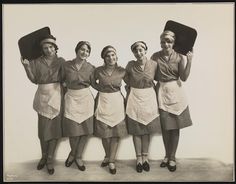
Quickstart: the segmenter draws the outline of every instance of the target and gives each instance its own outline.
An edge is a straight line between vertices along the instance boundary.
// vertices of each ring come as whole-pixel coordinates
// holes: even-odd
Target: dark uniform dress
[[[117,93],[118,95],[122,96],[123,104],[122,102],[123,108],[124,110],[125,106],[124,102],[124,98],[120,90],[121,84],[122,81],[125,75],[125,69],[121,67],[117,66],[115,68],[111,75],[108,74],[105,70],[105,66],[101,66],[97,68],[96,68],[94,72],[94,74],[92,78],[92,85],[97,91],[98,89],[98,93],[95,100],[95,110],[97,109],[99,101],[99,97],[102,93],[106,95],[113,94]],[[95,120],[94,129],[94,135],[102,138],[117,137],[123,137],[127,135],[128,135],[125,119],[125,113],[124,115],[124,119],[123,119],[118,123],[114,126],[109,126],[108,124],[101,121],[96,118]],[[116,104],[110,104],[108,105],[112,105],[116,106]],[[96,82],[99,81],[99,83]],[[116,100],[115,98],[114,101]]]
[[[125,83],[127,84],[128,88],[132,87],[133,88],[141,89],[152,88],[154,89],[155,83],[154,85],[154,80],[157,67],[157,66],[156,62],[151,60],[147,60],[145,66],[143,70],[142,69],[138,64],[137,61],[131,60],[133,61],[129,61],[126,67],[126,75],[124,79]],[[142,135],[154,133],[161,133],[160,123],[160,119],[159,116],[158,116],[146,125],[143,124],[131,118],[127,115],[127,122],[128,130],[129,134],[136,135]],[[129,91],[128,89],[127,96],[127,102],[129,98]],[[153,100],[152,98],[153,101],[157,101],[156,94]]]
[[[56,57],[53,61],[50,66],[48,65],[44,56],[42,56],[34,60],[30,61],[30,69],[34,76],[34,79],[30,78],[30,75],[26,74],[32,82],[39,85],[44,84],[61,83],[61,67],[65,60],[64,59],[60,57]],[[61,124],[63,109],[61,106],[59,115],[52,119],[50,119],[38,113],[38,136],[40,140],[44,141],[48,141],[52,139],[57,139],[61,137],[62,135],[62,129]],[[63,95],[61,95],[61,104],[63,104]],[[63,88],[61,88],[61,94],[63,94]],[[27,68],[25,72],[28,72]]]
[[[64,63],[62,73],[63,77],[63,81],[66,83],[66,87],[70,90],[79,90],[77,91],[87,88],[89,88],[91,83],[90,78],[90,76],[93,72],[95,68],[93,65],[88,62],[84,61],[82,64],[80,69],[78,70],[75,64],[75,60],[71,60],[73,61],[68,61]],[[64,116],[63,121],[63,136],[66,137],[79,136],[84,135],[88,135],[93,134],[93,119],[94,119],[93,115],[81,123],[79,123]],[[91,109],[94,110],[94,107]]]
[[[169,60],[167,62],[163,55],[161,50],[160,51],[155,53],[150,57],[155,61],[156,61],[158,65],[157,70],[157,80],[160,82],[165,84],[171,82],[175,81],[181,86],[179,71],[179,64],[182,59],[183,59],[183,55],[180,54],[174,51],[171,55]],[[160,109],[160,115],[163,128],[167,130],[184,128],[192,125],[192,121],[190,115],[189,108],[188,106],[178,115],[174,114],[168,110],[166,110]]]

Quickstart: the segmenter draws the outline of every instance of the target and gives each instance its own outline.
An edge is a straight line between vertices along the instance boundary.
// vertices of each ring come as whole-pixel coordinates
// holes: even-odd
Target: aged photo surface
[[[234,181],[234,138],[235,134],[234,117],[234,44],[234,3],[145,3],[91,4],[80,4],[2,4],[3,66],[3,171],[4,181],[21,181],[25,182],[44,181],[125,181],[208,181]],[[149,172],[137,173],[135,169],[136,159],[135,151],[131,135],[121,139],[116,157],[117,161],[117,175],[112,175],[99,166],[105,156],[100,137],[90,136],[82,156],[87,168],[85,172],[81,172],[74,166],[69,168],[65,167],[65,161],[70,150],[69,140],[65,137],[59,140],[55,154],[55,175],[48,175],[46,169],[39,172],[36,168],[41,155],[40,144],[38,136],[38,117],[33,108],[33,101],[37,86],[29,81],[20,59],[21,55],[18,45],[19,39],[28,34],[44,27],[49,27],[52,35],[56,36],[56,41],[59,48],[57,54],[67,60],[75,58],[75,46],[80,41],[85,40],[91,43],[91,53],[88,61],[96,67],[103,65],[104,61],[101,57],[101,51],[107,44],[116,47],[118,59],[117,64],[125,68],[128,62],[135,59],[130,47],[135,41],[143,41],[148,45],[147,57],[151,58],[152,54],[160,50],[160,36],[164,29],[165,23],[170,20],[175,21],[193,28],[197,30],[197,36],[193,50],[194,54],[190,74],[188,80],[182,83],[187,96],[193,125],[180,130],[180,138],[176,156],[178,169],[173,173],[159,166],[165,155],[162,135],[158,133],[152,135],[149,148],[149,156],[151,169]],[[126,96],[126,91],[122,82],[121,92]],[[96,96],[97,91],[91,88],[92,94]]]

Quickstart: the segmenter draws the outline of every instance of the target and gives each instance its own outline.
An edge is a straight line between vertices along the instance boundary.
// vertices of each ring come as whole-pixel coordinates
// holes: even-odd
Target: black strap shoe
[[[109,165],[109,158],[108,157],[104,157],[104,159],[101,164],[101,167],[105,167]]]
[[[105,167],[109,165],[109,162],[102,162],[101,165],[101,167]]]
[[[109,170],[111,174],[116,174],[116,168],[115,163],[111,162],[109,164]]]
[[[116,174],[116,168],[113,169],[109,168],[110,173],[112,174]]]
[[[173,172],[177,169],[176,164],[177,163],[173,160],[171,160],[168,162],[168,166],[167,166],[169,171],[172,172]],[[176,165],[170,165],[170,162],[174,163]]]
[[[141,162],[140,164],[139,162],[136,166],[136,171],[139,173],[141,173],[143,169]]]
[[[37,170],[39,170],[43,169],[46,163],[47,159],[45,158],[41,158],[37,166]]]
[[[69,158],[74,156],[71,156],[70,153],[66,161],[65,162],[65,166],[68,167],[69,167],[73,164],[74,160],[75,159],[71,160],[69,160],[71,159]]]
[[[86,170],[86,168],[83,164],[82,166],[78,164],[77,160],[75,160],[75,162],[79,170],[84,171]]]
[[[160,165],[160,167],[162,167],[163,168],[168,166],[168,158],[166,158],[168,157],[164,158],[164,161],[163,159]]]
[[[49,175],[53,175],[55,170],[54,171],[53,164],[51,163],[47,163],[46,166],[47,166],[47,170],[49,174]]]
[[[54,171],[54,167],[53,169],[48,169],[48,173],[51,175],[53,175],[55,170]]]
[[[150,166],[148,162],[146,161],[145,161],[142,166],[143,168],[143,170],[148,171],[146,172],[150,171]]]

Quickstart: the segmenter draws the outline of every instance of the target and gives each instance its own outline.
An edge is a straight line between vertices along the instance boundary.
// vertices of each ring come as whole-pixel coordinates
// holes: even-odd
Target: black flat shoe
[[[161,162],[160,167],[162,167],[163,168],[168,166],[168,163],[166,162]]]
[[[143,170],[148,171],[146,172],[150,171],[150,166],[148,162],[146,161],[145,161],[142,166]]]
[[[168,160],[165,161],[165,159],[161,162],[160,167],[162,167],[163,168],[168,166]]]
[[[101,165],[101,167],[105,167],[109,165],[109,162],[102,162]]]
[[[54,167],[53,169],[48,169],[48,171],[49,175],[53,175],[55,170],[54,171]]]
[[[109,168],[110,173],[112,174],[116,174],[116,168],[113,169]]]
[[[140,164],[139,162],[136,166],[136,171],[139,173],[141,173],[143,169],[141,162]]]
[[[70,160],[69,162],[70,154],[65,162],[65,166],[68,167],[69,167],[73,164],[74,160],[74,158],[71,162]]]
[[[47,168],[47,170],[49,174],[50,175],[54,174],[54,170],[55,171],[52,164],[51,163],[47,163],[49,164],[46,164]]]
[[[175,165],[173,166],[169,164],[169,161],[167,167],[169,168],[167,169],[171,172],[173,172],[178,168],[176,166],[176,162],[175,161],[171,160],[174,162],[175,162]]]
[[[41,159],[38,164],[37,166],[37,170],[39,170],[43,169],[46,163],[46,158],[41,158]]]
[[[79,170],[84,171],[86,170],[86,168],[83,164],[81,167],[75,159],[75,162]]]

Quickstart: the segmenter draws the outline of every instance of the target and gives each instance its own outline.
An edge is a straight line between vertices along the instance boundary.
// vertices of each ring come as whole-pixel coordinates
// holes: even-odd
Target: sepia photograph
[[[2,4],[2,16],[3,124],[3,182],[10,182],[210,182],[235,182],[234,152],[235,148],[234,101],[235,19],[234,15],[235,2],[182,3],[78,3]]]

